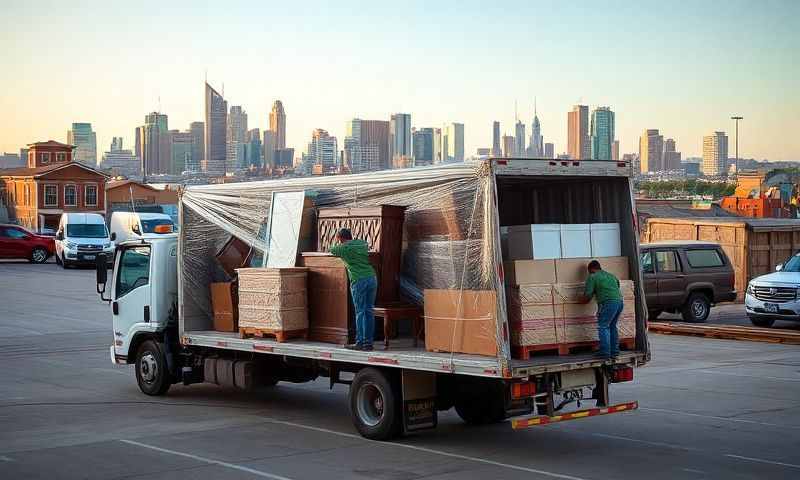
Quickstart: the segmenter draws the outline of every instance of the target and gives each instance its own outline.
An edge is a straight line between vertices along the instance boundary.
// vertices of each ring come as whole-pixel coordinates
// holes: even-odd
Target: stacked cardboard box
[[[425,289],[424,294],[425,341],[426,350],[438,352],[450,352],[497,356],[497,325],[496,318],[497,296],[495,291],[458,290],[440,289]]]
[[[554,308],[563,325],[563,343],[571,344],[598,341],[597,322],[597,305],[594,300],[586,304],[580,303],[584,288],[584,283],[578,284],[557,284],[553,286],[554,296]],[[623,295],[623,311],[618,321],[618,333],[621,340],[635,338],[635,302],[633,281],[629,280],[620,280],[620,288]]]
[[[293,332],[306,332],[308,328],[307,288],[307,268],[243,268],[237,270],[239,286],[238,297],[239,329],[255,329],[262,333],[274,334],[280,340],[280,333]]]

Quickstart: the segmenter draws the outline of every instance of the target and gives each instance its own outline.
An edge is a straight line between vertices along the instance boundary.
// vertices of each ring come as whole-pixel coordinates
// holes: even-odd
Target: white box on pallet
[[[584,258],[592,256],[591,228],[590,224],[560,224],[561,258]]]
[[[596,223],[591,225],[591,257],[617,257],[621,256],[620,227],[619,223]]]
[[[561,258],[561,241],[560,224],[534,224],[532,225],[525,225],[509,226],[507,236],[508,260],[541,260]]]

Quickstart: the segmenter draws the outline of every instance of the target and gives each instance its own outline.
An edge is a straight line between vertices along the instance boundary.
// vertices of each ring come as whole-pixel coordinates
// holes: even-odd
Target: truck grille
[[[754,295],[758,300],[780,303],[792,301],[796,300],[797,288],[780,287],[774,287],[754,286]]]

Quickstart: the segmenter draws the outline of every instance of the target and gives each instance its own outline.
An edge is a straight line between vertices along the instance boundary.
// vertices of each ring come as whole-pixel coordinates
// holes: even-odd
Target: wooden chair
[[[395,328],[395,321],[400,320],[408,319],[412,320],[413,347],[418,347],[418,339],[422,332],[424,326],[423,317],[423,311],[422,307],[405,303],[392,303],[375,306],[373,310],[374,316],[383,319],[384,348],[389,349],[389,339]]]

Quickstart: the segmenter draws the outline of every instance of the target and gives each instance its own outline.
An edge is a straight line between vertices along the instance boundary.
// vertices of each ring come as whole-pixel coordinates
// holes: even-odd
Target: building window
[[[25,184],[24,187],[24,205],[28,206],[31,204],[30,201],[30,188],[29,184]]]
[[[77,193],[75,185],[65,185],[64,188],[64,206],[77,206]]]
[[[97,185],[85,185],[85,206],[97,206]]]
[[[42,164],[49,163],[50,161],[50,153],[48,152],[42,152],[44,153],[40,153],[40,161]]]
[[[66,153],[64,152],[57,152],[56,155],[56,162],[65,162],[66,160]]]
[[[57,195],[57,191],[58,189],[57,185],[44,185],[44,205],[47,207],[58,207]]]

